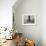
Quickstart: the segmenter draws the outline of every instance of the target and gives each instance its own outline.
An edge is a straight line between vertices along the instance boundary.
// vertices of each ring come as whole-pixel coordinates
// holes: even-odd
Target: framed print
[[[24,14],[22,17],[22,24],[25,25],[36,25],[36,16],[32,14]]]

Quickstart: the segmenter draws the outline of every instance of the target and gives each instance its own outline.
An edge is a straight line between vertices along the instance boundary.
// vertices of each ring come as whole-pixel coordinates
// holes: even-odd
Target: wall
[[[41,36],[42,46],[46,46],[46,0],[42,0],[41,3]]]
[[[6,27],[10,29],[12,28],[12,8],[13,4],[17,1],[15,0],[0,0],[0,27]]]
[[[39,0],[23,0],[20,5],[16,8],[17,7],[13,8],[14,14],[15,19],[14,17],[15,21],[14,24],[15,22],[15,27],[17,31],[18,29],[18,32],[22,32],[23,33],[23,37],[26,38],[34,40],[36,44],[36,46],[41,46],[41,32],[40,34],[41,30],[41,22],[40,24],[41,17],[40,19],[41,15],[41,1]],[[37,18],[37,24],[33,26],[26,26],[22,25],[22,15],[24,14],[36,14]],[[15,5],[14,4],[14,6],[15,6]]]

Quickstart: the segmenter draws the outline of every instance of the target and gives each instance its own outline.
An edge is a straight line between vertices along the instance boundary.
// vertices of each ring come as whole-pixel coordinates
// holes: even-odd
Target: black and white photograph
[[[23,22],[23,25],[36,25],[36,16],[32,15],[23,15],[22,22],[23,20],[22,24]]]

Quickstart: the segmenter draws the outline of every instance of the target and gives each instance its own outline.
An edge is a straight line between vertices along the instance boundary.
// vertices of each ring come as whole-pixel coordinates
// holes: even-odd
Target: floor
[[[7,41],[1,44],[3,45],[0,45],[1,46],[16,46],[15,41],[15,39],[11,40],[5,40]]]
[[[2,44],[0,46],[16,46],[16,39],[11,39],[13,40],[7,40]],[[22,42],[20,46],[24,46],[24,44]],[[18,46],[18,45],[17,44],[17,46]]]

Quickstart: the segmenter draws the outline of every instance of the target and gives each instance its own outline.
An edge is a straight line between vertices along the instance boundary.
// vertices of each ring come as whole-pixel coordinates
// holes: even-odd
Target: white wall
[[[14,5],[13,12],[14,10],[15,20],[15,27],[18,31],[19,32],[23,32],[25,39],[27,36],[28,39],[32,39],[36,41],[37,46],[46,46],[46,0],[22,0],[24,1],[20,4],[22,5],[19,5],[16,9],[16,5]],[[33,13],[34,14],[35,13],[37,17],[37,25],[35,26],[26,26],[22,25],[22,15],[26,13],[29,14]],[[43,45],[38,45],[41,44]],[[28,37],[27,35],[28,33]],[[31,37],[30,38],[30,36],[31,36]]]
[[[12,28],[12,8],[13,4],[17,1],[15,0],[0,0],[0,27],[6,27],[10,29]]]
[[[15,28],[18,30],[18,32],[22,32],[24,34],[23,36],[24,36],[25,39],[27,37],[28,39],[31,39],[34,40],[36,44],[36,46],[41,46],[41,35],[40,32],[41,32],[41,23],[40,23],[40,20],[41,20],[41,1],[40,0],[23,0],[23,2],[17,8],[15,7],[13,10],[14,10],[14,16],[15,16]],[[36,14],[37,17],[37,24],[33,26],[24,26],[24,25],[22,25],[22,16],[23,14]],[[15,6],[15,5],[14,5]],[[15,9],[16,8],[16,9]]]
[[[46,46],[46,0],[42,0],[41,3],[41,34],[42,46]]]

